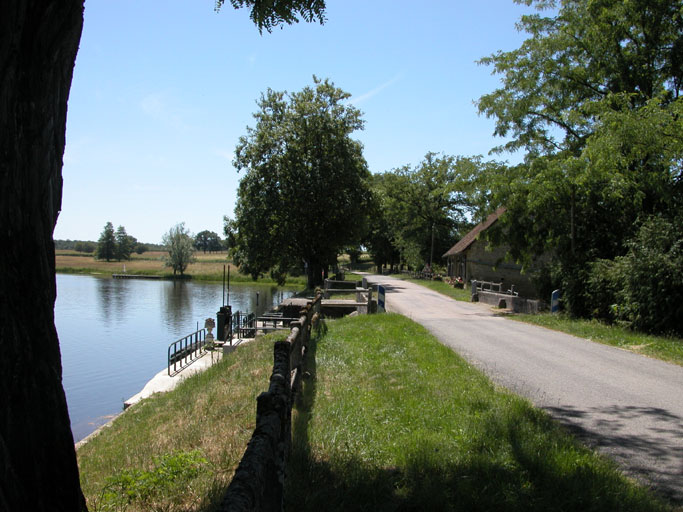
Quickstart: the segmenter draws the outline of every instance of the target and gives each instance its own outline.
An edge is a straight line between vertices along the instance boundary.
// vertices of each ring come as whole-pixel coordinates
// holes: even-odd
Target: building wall
[[[468,284],[474,279],[483,281],[504,282],[503,290],[509,290],[512,284],[521,297],[533,298],[537,297],[537,291],[528,274],[521,274],[521,265],[505,260],[508,250],[507,246],[496,247],[491,250],[487,250],[487,241],[475,240],[466,251],[451,260],[453,277],[461,276]],[[463,260],[466,268],[465,275],[460,274]]]

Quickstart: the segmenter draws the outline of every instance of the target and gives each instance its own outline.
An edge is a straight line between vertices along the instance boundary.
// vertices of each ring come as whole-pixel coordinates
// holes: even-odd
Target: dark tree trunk
[[[74,511],[86,509],[79,483],[78,470],[65,397],[61,381],[62,374],[59,344],[54,323],[54,303],[56,295],[53,231],[61,205],[61,172],[65,138],[67,102],[83,20],[83,0],[3,0],[0,9],[0,511]]]
[[[328,274],[327,266],[323,266],[323,265],[317,262],[309,262],[307,266],[307,288],[312,290],[319,286],[322,286],[325,278],[327,278]]]

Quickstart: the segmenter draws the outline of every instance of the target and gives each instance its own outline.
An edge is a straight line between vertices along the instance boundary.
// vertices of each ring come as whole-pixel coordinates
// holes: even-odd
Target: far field
[[[169,277],[173,275],[172,270],[164,265],[164,258],[167,253],[163,251],[149,251],[140,255],[136,254],[131,255],[131,260],[125,261],[105,261],[95,259],[92,255],[66,250],[56,250],[56,271],[62,273],[102,275],[107,275],[123,273],[143,275],[155,275]],[[225,264],[226,275],[229,269],[231,281],[252,281],[251,277],[239,273],[238,268],[228,261],[226,252],[215,252],[213,253],[199,253],[195,255],[197,261],[189,266],[185,274],[196,280],[213,281],[221,281],[223,277],[223,269]],[[304,284],[306,279],[294,277],[288,279],[288,284]]]

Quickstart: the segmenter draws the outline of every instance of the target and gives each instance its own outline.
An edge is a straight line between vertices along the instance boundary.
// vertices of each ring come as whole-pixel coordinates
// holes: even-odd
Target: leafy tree
[[[144,244],[138,242],[134,244],[134,250],[136,253],[137,254],[142,254],[148,250],[147,246]]]
[[[478,104],[480,112],[496,119],[495,134],[510,138],[499,150],[527,150],[524,164],[487,174],[486,186],[493,206],[505,205],[509,212],[496,232],[505,234],[515,256],[526,263],[541,252],[552,254],[557,264],[556,279],[562,286],[571,312],[580,315],[590,313],[582,292],[587,278],[588,262],[601,258],[613,258],[626,252],[625,241],[634,235],[639,216],[674,210],[681,202],[681,88],[683,84],[683,21],[680,0],[633,0],[565,1],[527,0],[519,2],[537,6],[539,13],[522,17],[518,27],[531,35],[517,50],[499,53],[481,60],[502,75],[503,87],[481,97]],[[541,14],[546,7],[557,8],[550,17]]]
[[[119,226],[115,234],[116,244],[116,258],[118,261],[125,260],[129,260],[132,249],[134,245],[137,241],[134,237],[129,236],[123,226]]]
[[[108,261],[115,258],[117,253],[117,243],[116,236],[112,222],[107,222],[102,233],[98,241],[97,252],[97,259],[104,259]]]
[[[202,250],[205,254],[208,250],[210,252],[217,251],[221,251],[223,247],[220,238],[218,234],[211,231],[205,230],[196,234],[195,238],[194,245],[197,250]]]
[[[366,208],[370,198],[368,182],[370,176],[359,142],[351,138],[351,133],[364,127],[360,111],[344,101],[351,96],[327,81],[314,78],[314,86],[295,93],[277,92],[269,89],[260,99],[255,128],[247,128],[247,135],[241,137],[235,152],[234,166],[246,172],[240,182],[234,221],[226,218],[225,231],[235,262],[255,278],[267,271],[282,283],[289,269],[302,261],[306,264],[309,288],[319,284],[328,266],[334,264],[343,247],[360,243],[367,226]]]
[[[97,248],[97,244],[93,242],[87,241],[76,241],[74,245],[74,250],[78,252],[91,253],[95,252]]]
[[[58,339],[54,324],[55,278],[53,231],[61,206],[62,179],[61,171],[65,140],[67,103],[83,22],[83,0],[7,0],[0,8],[0,65],[3,79],[0,95],[0,224],[0,247],[13,249],[0,251],[0,295],[9,296],[20,289],[22,296],[0,304],[0,337],[3,341],[3,356],[0,361],[0,408],[2,412],[0,465],[3,469],[0,491],[4,508],[11,510],[86,510],[86,505],[79,484],[78,470],[65,397],[61,382],[62,374]],[[306,4],[300,0],[269,2],[243,0],[232,2],[233,6],[250,8],[252,18],[260,29],[295,21],[297,12],[306,20],[308,11],[322,22],[325,4],[319,0]],[[26,325],[34,326],[33,334],[28,340],[24,334]]]
[[[325,20],[324,14],[325,10],[325,0],[283,0],[274,1],[252,0],[230,0],[230,4],[236,9],[246,7],[251,9],[250,18],[259,29],[259,31],[265,29],[269,32],[275,27],[285,24],[297,23],[299,20],[299,16],[307,22],[313,22],[317,20],[322,24]],[[226,0],[216,0],[216,10],[220,10]]]
[[[374,182],[375,197],[384,213],[392,245],[399,251],[403,260],[413,267],[422,267],[426,261],[431,264],[452,245],[462,228],[468,225],[467,218],[476,211],[476,199],[473,186],[482,166],[491,164],[484,164],[479,157],[475,158],[440,156],[434,153],[427,153],[423,161],[414,168],[408,165],[375,177]],[[386,232],[375,232],[376,237],[368,243],[376,249],[385,247]]]
[[[175,276],[177,272],[182,276],[190,263],[195,262],[193,239],[189,231],[185,227],[185,223],[179,223],[171,228],[162,238],[163,244],[167,247],[168,255],[165,261],[165,265],[172,268]]]

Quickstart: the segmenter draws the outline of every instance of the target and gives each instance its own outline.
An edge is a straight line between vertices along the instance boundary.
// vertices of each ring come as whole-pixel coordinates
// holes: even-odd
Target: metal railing
[[[188,335],[169,345],[168,350],[168,375],[173,376],[184,369],[201,356],[204,350],[206,342],[206,329],[202,328]]]
[[[239,311],[232,314],[232,331],[234,337],[235,335],[238,339],[247,338],[251,338],[255,337],[256,329],[256,317],[255,313],[243,313]]]

